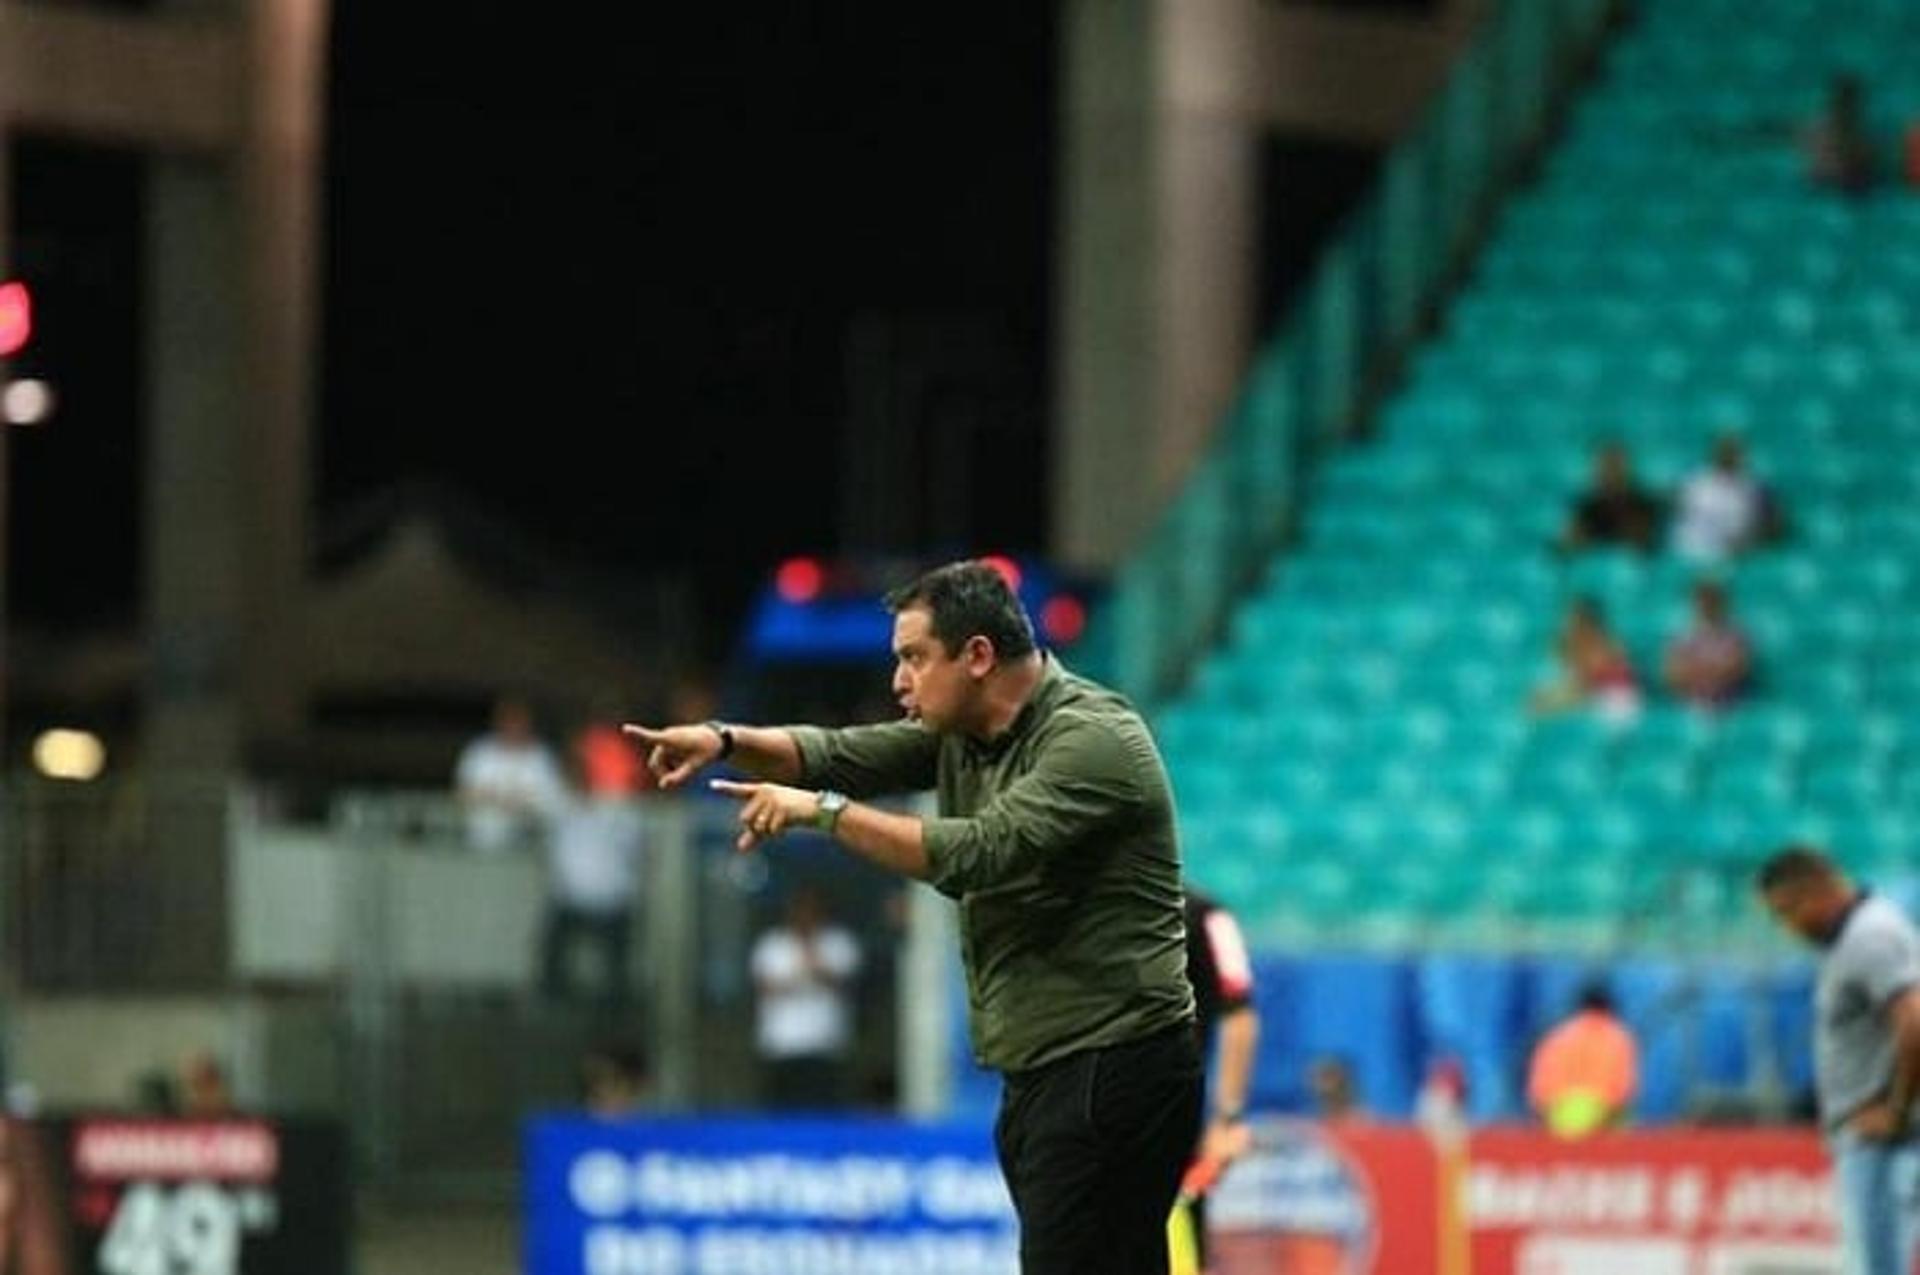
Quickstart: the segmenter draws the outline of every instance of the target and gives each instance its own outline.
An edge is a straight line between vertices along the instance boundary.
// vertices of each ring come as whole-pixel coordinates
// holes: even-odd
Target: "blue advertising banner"
[[[684,1118],[618,1122],[566,1117],[535,1120],[525,1128],[525,1269],[528,1275],[1016,1275],[1017,1226],[986,1126],[923,1124],[881,1120]]]

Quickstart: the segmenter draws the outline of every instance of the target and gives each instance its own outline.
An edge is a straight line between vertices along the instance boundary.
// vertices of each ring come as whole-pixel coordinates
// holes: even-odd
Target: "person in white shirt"
[[[626,1003],[630,989],[629,953],[633,918],[639,886],[642,827],[640,811],[630,798],[617,793],[588,791],[571,797],[554,822],[549,848],[550,896],[542,944],[542,991],[550,999],[565,1000],[573,996],[572,959],[582,941],[599,952],[602,1000],[612,1008]]]
[[[828,922],[820,895],[812,887],[800,886],[790,895],[785,923],[763,933],[751,953],[751,970],[757,995],[756,1045],[762,1062],[764,1104],[778,1110],[818,1110],[839,1106],[844,1100],[843,1068],[852,1039],[851,984],[861,965],[858,943],[849,932]]]
[[[1720,562],[1747,551],[1778,535],[1777,511],[1765,487],[1746,469],[1744,448],[1738,436],[1724,435],[1716,442],[1712,464],[1695,473],[1681,488],[1674,523],[1674,547],[1685,559],[1703,563]]]
[[[568,789],[552,751],[535,734],[532,712],[524,701],[508,695],[495,703],[492,731],[469,744],[461,754],[455,772],[457,795],[464,809],[468,846],[483,853],[503,853],[534,843],[545,835],[546,825],[563,807]]]

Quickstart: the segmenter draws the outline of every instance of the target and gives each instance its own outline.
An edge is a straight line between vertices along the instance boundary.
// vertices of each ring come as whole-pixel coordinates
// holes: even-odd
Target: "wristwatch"
[[[717,734],[722,745],[717,760],[723,761],[729,759],[735,750],[736,738],[730,726],[718,721],[710,721],[704,724]]]
[[[815,827],[829,835],[833,834],[840,816],[847,806],[849,800],[845,794],[827,789],[818,793],[818,809],[815,821]]]

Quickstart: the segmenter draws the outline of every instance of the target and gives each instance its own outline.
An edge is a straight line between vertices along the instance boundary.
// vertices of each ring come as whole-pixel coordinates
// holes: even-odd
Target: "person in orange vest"
[[[1617,1015],[1609,992],[1595,984],[1582,993],[1577,1011],[1545,1036],[1536,1048],[1529,1069],[1528,1097],[1531,1105],[1555,1135],[1577,1139],[1619,1124],[1624,1119],[1638,1086],[1638,1048],[1633,1036]]]

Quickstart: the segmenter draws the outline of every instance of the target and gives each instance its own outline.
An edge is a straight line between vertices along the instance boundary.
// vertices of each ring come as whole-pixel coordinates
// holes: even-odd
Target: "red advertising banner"
[[[1216,1275],[1409,1275],[1441,1272],[1441,1166],[1428,1139],[1414,1129],[1359,1123],[1331,1127],[1286,1120],[1257,1123],[1253,1151],[1235,1164],[1208,1201],[1209,1271]]]
[[[1491,1130],[1472,1136],[1459,1199],[1468,1233],[1472,1275],[1841,1275],[1829,1165],[1817,1136],[1799,1131],[1620,1132],[1571,1143],[1526,1130]]]

